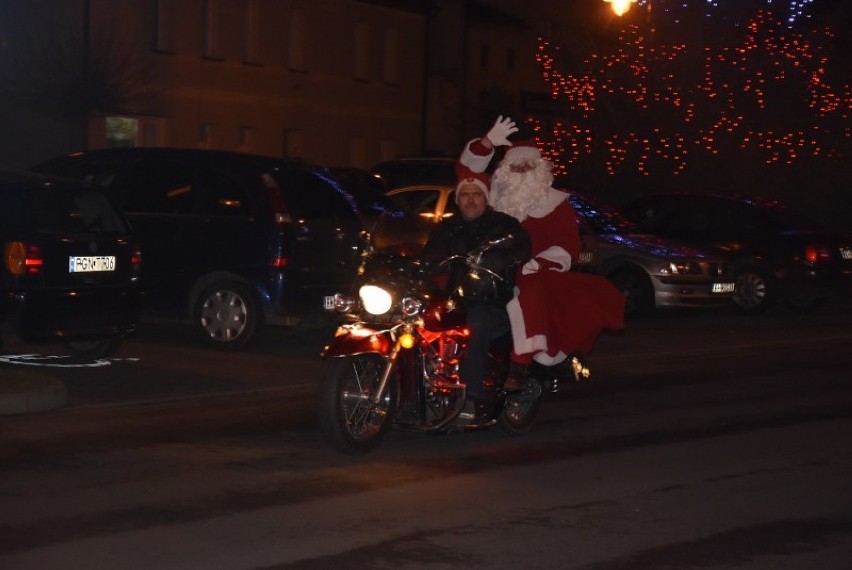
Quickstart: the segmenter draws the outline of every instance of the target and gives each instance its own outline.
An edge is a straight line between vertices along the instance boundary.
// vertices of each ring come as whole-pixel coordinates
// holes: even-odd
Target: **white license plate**
[[[331,295],[329,296],[324,296],[323,300],[324,302],[324,309],[328,311],[334,311],[336,306],[335,301],[336,295]]]
[[[69,256],[69,273],[96,272],[115,271],[115,256]]]
[[[842,259],[847,260],[852,260],[852,248],[848,247],[840,247],[840,252]]]
[[[713,293],[735,293],[735,282],[727,282],[725,283],[713,283],[711,289]]]

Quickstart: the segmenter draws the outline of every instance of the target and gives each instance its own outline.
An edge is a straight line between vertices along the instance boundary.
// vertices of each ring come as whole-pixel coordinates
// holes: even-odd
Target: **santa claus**
[[[565,367],[565,373],[576,372],[575,356],[581,362],[592,349],[599,334],[605,329],[620,329],[624,327],[624,299],[621,292],[600,276],[569,271],[573,260],[579,255],[580,241],[577,218],[568,201],[566,192],[553,188],[552,164],[542,156],[532,140],[511,142],[507,139],[518,130],[510,118],[500,116],[486,136],[470,141],[462,152],[460,163],[476,172],[485,171],[494,156],[496,146],[509,146],[492,177],[491,202],[493,207],[518,219],[531,238],[533,257],[520,268],[517,276],[515,295],[507,306],[513,337],[512,364],[506,386],[508,390],[521,389],[526,380],[529,365],[534,359],[543,365]]]

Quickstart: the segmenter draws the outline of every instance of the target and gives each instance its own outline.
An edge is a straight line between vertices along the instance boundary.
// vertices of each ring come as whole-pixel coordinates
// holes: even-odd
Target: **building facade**
[[[380,160],[425,153],[456,153],[463,141],[478,135],[495,114],[516,111],[523,92],[541,80],[534,63],[535,33],[521,21],[472,0],[32,0],[0,0],[0,119],[5,127],[0,136],[0,166],[24,168],[50,157],[82,149],[115,146],[161,146],[213,148],[304,159],[323,164],[367,168]]]

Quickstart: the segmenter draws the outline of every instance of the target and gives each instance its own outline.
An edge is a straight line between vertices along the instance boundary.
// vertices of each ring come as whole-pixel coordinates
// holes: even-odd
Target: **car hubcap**
[[[755,273],[747,273],[739,276],[737,283],[737,292],[736,299],[739,305],[746,308],[754,308],[761,304],[766,299],[766,281],[759,275]]]
[[[216,291],[207,299],[203,305],[201,317],[201,323],[212,339],[224,342],[232,341],[241,335],[245,329],[248,315],[248,311],[244,300],[232,291]]]

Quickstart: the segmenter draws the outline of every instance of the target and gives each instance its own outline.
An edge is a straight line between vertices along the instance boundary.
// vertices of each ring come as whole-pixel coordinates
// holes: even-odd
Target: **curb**
[[[68,401],[68,394],[65,384],[59,380],[41,371],[2,366],[0,370],[0,415],[9,415],[29,413],[50,410],[65,405]]]

